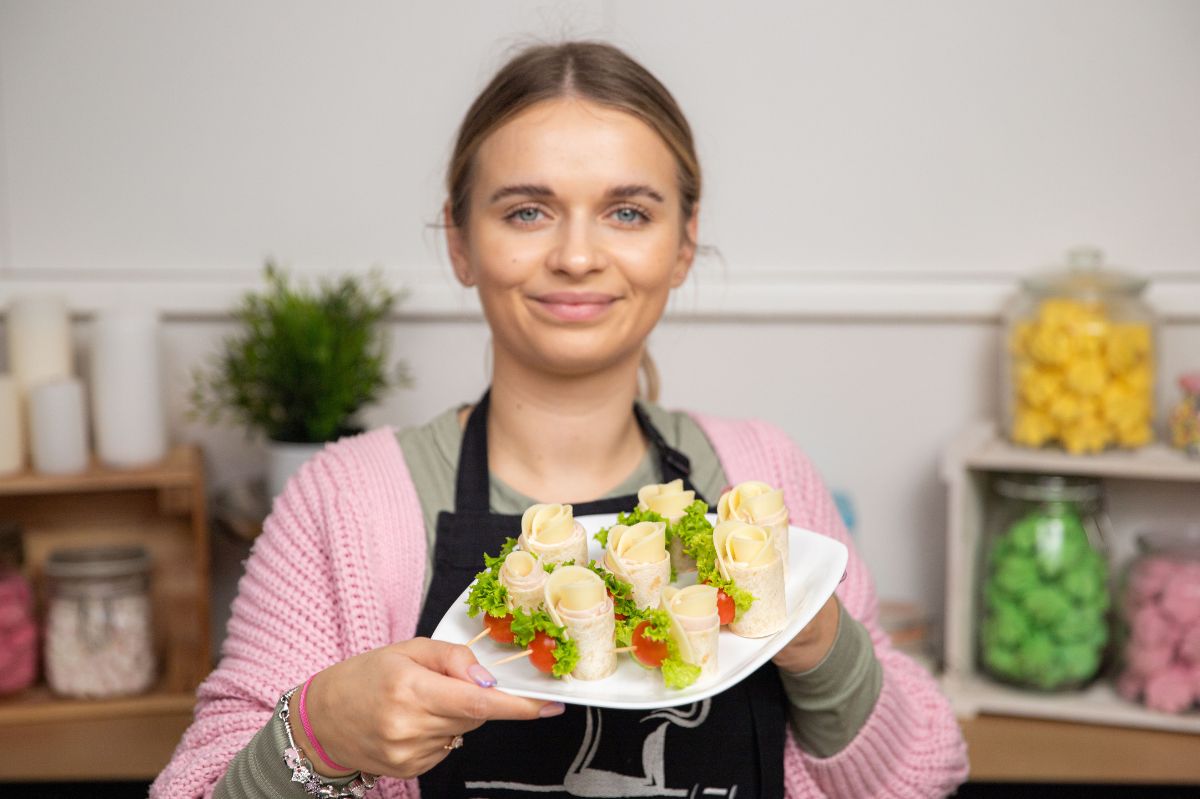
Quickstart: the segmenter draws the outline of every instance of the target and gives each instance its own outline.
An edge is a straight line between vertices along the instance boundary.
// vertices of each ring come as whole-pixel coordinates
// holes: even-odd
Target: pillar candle
[[[161,384],[157,314],[147,311],[110,310],[100,313],[93,324],[91,374],[93,426],[99,459],[106,464],[118,468],[138,467],[161,460],[166,452],[166,436]]]
[[[0,476],[19,471],[23,469],[25,448],[20,398],[17,382],[11,375],[3,374],[0,378]]]
[[[9,348],[9,366],[25,399],[31,389],[41,382],[71,377],[73,372],[70,324],[66,304],[60,295],[34,295],[16,298],[8,310],[7,324]]]
[[[29,396],[29,411],[33,465],[37,471],[50,474],[68,474],[84,471],[88,464],[87,434],[83,386],[79,379],[67,378],[40,383],[31,390]]]

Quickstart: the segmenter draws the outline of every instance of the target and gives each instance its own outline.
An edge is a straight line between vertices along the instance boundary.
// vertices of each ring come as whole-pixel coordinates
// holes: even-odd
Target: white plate
[[[618,669],[609,677],[595,681],[557,679],[537,671],[523,659],[490,668],[492,663],[516,652],[514,646],[498,644],[486,637],[472,646],[478,661],[491,669],[501,690],[514,695],[573,704],[631,710],[669,707],[698,701],[721,692],[744,679],[775,654],[811,621],[828,598],[833,594],[845,571],[848,555],[846,547],[834,539],[801,528],[791,527],[789,567],[786,591],[788,622],[784,629],[771,637],[752,639],[739,637],[723,628],[719,636],[718,653],[719,673],[681,690],[666,688],[659,671],[642,668],[630,655],[618,655]],[[467,617],[466,588],[435,629],[432,639],[464,644],[482,630],[482,617]],[[590,559],[600,560],[603,550],[592,536],[598,529],[616,524],[616,513],[577,517],[588,533]],[[682,576],[676,585],[695,583],[695,573]],[[715,525],[715,514],[708,517]]]

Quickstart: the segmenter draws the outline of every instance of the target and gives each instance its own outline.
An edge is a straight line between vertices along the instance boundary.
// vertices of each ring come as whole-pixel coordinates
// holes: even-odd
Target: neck
[[[494,474],[514,489],[541,502],[579,503],[599,497],[622,481],[643,459],[647,447],[632,411],[637,389],[637,372],[640,354],[594,374],[565,377],[532,370],[496,349],[495,354],[488,426],[489,467]]]

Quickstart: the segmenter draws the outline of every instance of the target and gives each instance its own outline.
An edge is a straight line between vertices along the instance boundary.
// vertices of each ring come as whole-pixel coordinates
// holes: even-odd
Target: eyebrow
[[[552,198],[556,196],[554,192],[550,187],[543,184],[515,184],[502,187],[492,194],[488,201],[490,205],[508,197],[521,196],[544,198]],[[662,194],[647,184],[622,184],[609,189],[605,196],[612,199],[627,199],[635,197],[645,197],[662,204],[665,200]]]

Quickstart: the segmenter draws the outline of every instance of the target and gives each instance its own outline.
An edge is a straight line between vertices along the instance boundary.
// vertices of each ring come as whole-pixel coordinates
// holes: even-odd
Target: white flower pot
[[[268,496],[272,500],[283,492],[289,478],[298,471],[303,464],[325,447],[325,443],[295,443],[270,441],[268,447],[267,484]]]

